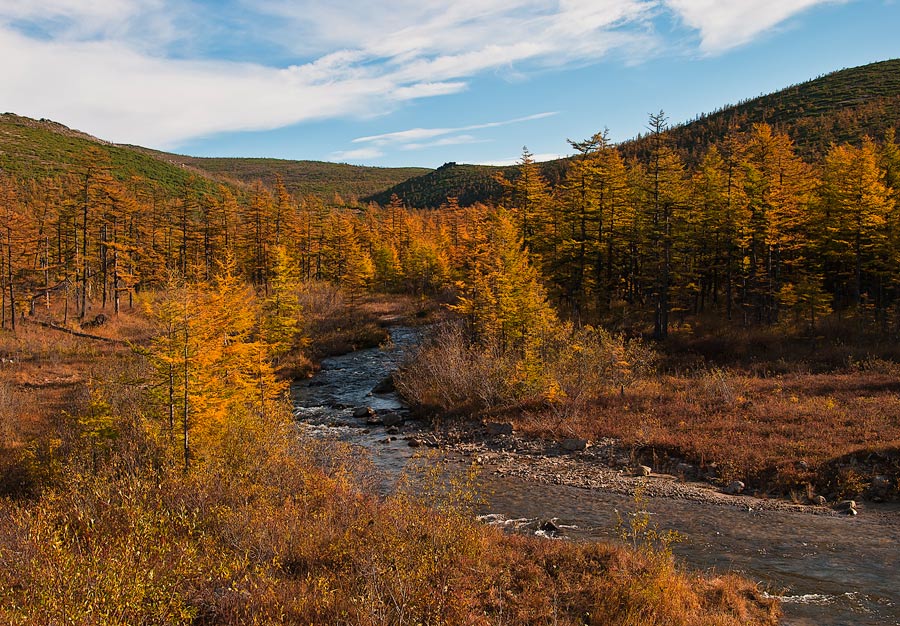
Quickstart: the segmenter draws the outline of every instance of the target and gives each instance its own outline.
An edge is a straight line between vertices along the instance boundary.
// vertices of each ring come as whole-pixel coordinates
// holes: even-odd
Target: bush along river
[[[783,601],[784,624],[797,626],[828,625],[900,625],[900,507],[888,504],[861,506],[857,517],[740,496],[724,496],[707,488],[689,488],[669,476],[633,478],[598,461],[607,452],[521,441],[499,425],[488,425],[482,439],[432,434],[429,425],[414,420],[393,389],[388,377],[418,340],[418,330],[394,326],[390,345],[324,359],[319,373],[309,380],[295,382],[292,388],[297,418],[315,436],[342,440],[368,449],[375,467],[384,474],[386,489],[424,445],[437,446],[449,468],[462,470],[474,461],[484,466],[476,479],[484,500],[480,512],[485,523],[500,524],[519,531],[558,535],[573,540],[618,539],[617,522],[636,511],[636,499],[628,494],[641,484],[640,508],[661,529],[675,529],[683,538],[672,548],[678,560],[698,570],[735,571],[755,581]]]

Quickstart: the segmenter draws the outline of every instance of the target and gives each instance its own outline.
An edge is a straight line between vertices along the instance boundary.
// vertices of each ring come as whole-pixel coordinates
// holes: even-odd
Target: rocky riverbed
[[[698,480],[696,467],[683,464],[674,464],[675,472],[664,472],[633,460],[630,452],[611,439],[592,442],[576,439],[552,441],[523,438],[514,432],[509,424],[488,423],[451,426],[439,429],[424,437],[415,433],[408,436],[440,448],[450,455],[483,466],[485,471],[500,475],[517,477],[546,484],[563,485],[587,489],[599,489],[632,496],[639,489],[644,496],[676,498],[739,507],[749,510],[782,510],[824,515],[851,514],[865,509],[865,504],[848,505],[849,501],[822,504],[793,502],[785,499],[756,497],[743,492],[743,485],[736,480],[720,486],[705,480]]]

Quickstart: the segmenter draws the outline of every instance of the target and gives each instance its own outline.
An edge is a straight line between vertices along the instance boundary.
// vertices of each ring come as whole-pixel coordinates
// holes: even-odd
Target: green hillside
[[[889,127],[900,128],[900,58],[839,71],[763,96],[729,106],[672,128],[669,133],[673,144],[690,163],[698,158],[710,144],[720,141],[732,130],[745,131],[755,123],[765,122],[786,133],[794,140],[798,153],[809,159],[817,159],[825,153],[831,143],[859,142],[865,134],[879,140]],[[498,200],[501,188],[492,180],[496,173],[502,171],[509,177],[515,175],[515,169],[451,164],[429,174],[410,180],[369,198],[384,205],[394,193],[408,206],[435,207],[446,201],[447,195],[456,195],[462,205]],[[629,158],[645,158],[649,148],[644,136],[620,144],[623,154]],[[542,165],[542,170],[551,185],[562,178],[568,160],[563,159]]]
[[[384,205],[389,203],[394,194],[406,205],[419,208],[435,208],[446,202],[448,197],[457,197],[461,205],[466,206],[485,199],[498,197],[502,192],[502,188],[495,178],[498,173],[505,172],[506,168],[500,167],[447,163],[437,169],[428,173],[408,180],[379,193],[370,196],[364,199]]]
[[[18,177],[35,178],[76,170],[81,165],[85,151],[94,146],[107,154],[114,176],[123,180],[139,175],[169,193],[178,193],[192,175],[202,187],[213,188],[216,183],[234,184],[249,183],[259,180],[271,187],[277,175],[281,175],[290,191],[299,194],[316,194],[330,198],[339,194],[347,199],[376,193],[408,179],[432,171],[426,168],[382,168],[323,162],[241,158],[200,158],[167,153],[137,146],[113,144],[49,120],[36,120],[10,113],[0,114],[0,170]]]
[[[461,206],[468,206],[478,202],[490,202],[499,200],[502,195],[502,188],[495,178],[499,173],[509,179],[514,179],[518,173],[518,168],[514,166],[503,167],[482,165],[460,164],[450,162],[424,175],[413,178],[363,200],[385,205],[390,202],[392,196],[396,195],[404,205],[420,208],[437,208],[446,202],[448,197],[456,197]],[[565,168],[565,160],[557,160],[540,164],[542,173],[552,185],[561,180]]]
[[[355,166],[347,164],[316,161],[302,161],[268,158],[202,158],[166,153],[136,147],[134,148],[162,160],[196,169],[215,177],[252,183],[258,180],[271,187],[280,174],[288,190],[297,195],[315,194],[331,199],[336,193],[348,200],[351,196],[360,197],[376,193],[414,177],[425,175],[432,171],[426,167],[390,168]]]
[[[111,144],[47,120],[34,120],[7,113],[0,116],[0,169],[18,176],[35,177],[74,169],[88,146],[97,146],[106,153],[118,179],[141,176],[170,192],[177,192],[191,175],[212,187],[213,181],[249,183],[258,180],[271,186],[279,174],[294,194],[317,194],[331,199],[336,193],[348,200],[354,197],[386,205],[395,193],[406,206],[438,208],[450,196],[457,197],[462,205],[499,200],[502,190],[495,178],[498,173],[514,179],[517,168],[448,163],[434,171],[426,168],[381,168],[312,161],[252,158],[201,158],[166,153],[139,147]],[[821,157],[831,143],[859,141],[865,134],[880,139],[887,128],[900,128],[900,58],[842,70],[776,92],[729,106],[670,129],[672,143],[690,163],[711,144],[721,140],[732,130],[745,130],[755,123],[766,122],[793,137],[799,154],[811,159]],[[646,138],[638,137],[619,146],[626,157],[643,158],[647,153]],[[552,186],[562,178],[567,164],[565,159],[542,164],[542,171]]]
[[[89,147],[96,147],[106,154],[115,177],[124,180],[137,176],[144,178],[168,193],[177,194],[192,176],[203,186],[213,188],[213,183],[203,172],[165,161],[128,147],[114,145],[49,120],[35,120],[9,113],[0,115],[0,171],[22,178],[37,178],[75,171],[82,165],[85,153]]]
[[[832,143],[858,142],[866,135],[879,140],[889,127],[900,128],[900,58],[834,72],[782,90],[732,105],[672,128],[670,134],[676,147],[689,159],[696,158],[712,143],[720,140],[732,129],[745,130],[755,123],[768,123],[777,130],[785,132],[794,140],[798,153],[812,160],[823,155]],[[646,145],[640,137],[621,146],[626,156],[642,156],[646,151]]]

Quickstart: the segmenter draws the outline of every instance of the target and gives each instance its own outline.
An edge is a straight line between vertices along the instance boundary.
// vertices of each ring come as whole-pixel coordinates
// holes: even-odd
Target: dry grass
[[[464,334],[441,331],[402,372],[397,386],[418,408],[439,415],[502,411],[524,434],[554,439],[577,437],[591,440],[612,437],[660,470],[671,469],[684,460],[697,467],[698,473],[726,483],[738,478],[757,491],[783,496],[819,493],[835,498],[865,495],[882,498],[900,497],[900,365],[890,357],[896,346],[885,341],[875,356],[862,357],[863,347],[832,343],[822,349],[821,361],[813,361],[810,346],[792,349],[788,338],[776,347],[774,331],[765,331],[695,339],[674,338],[656,371],[652,351],[640,341],[626,341],[599,331],[561,333],[539,372],[541,394],[516,395],[508,383],[510,373],[522,370],[522,363],[468,343]],[[876,476],[887,477],[887,488],[871,489]],[[755,357],[767,353],[777,359],[769,362]]]
[[[14,354],[29,370],[5,368],[0,389],[5,428],[16,427],[10,416],[25,409],[32,389],[41,403],[38,434],[18,431],[24,442],[16,465],[0,468],[0,484],[21,483],[0,499],[0,622],[7,624],[272,624],[276,623],[349,624],[637,624],[695,625],[776,624],[778,603],[762,596],[753,584],[741,578],[693,576],[677,571],[668,552],[510,536],[474,521],[466,482],[448,491],[435,478],[435,463],[423,460],[427,472],[414,474],[407,487],[386,498],[366,490],[370,470],[355,451],[336,444],[325,445],[299,437],[287,405],[279,412],[239,419],[185,474],[156,408],[140,384],[143,362],[125,346],[60,336],[65,355],[54,354],[52,337],[28,330],[15,338],[3,337],[4,355]],[[41,370],[74,377],[68,397],[52,395],[60,386],[54,383],[22,388],[14,376],[34,376]],[[89,418],[98,401],[109,407],[109,432],[99,439]]]
[[[716,471],[723,482],[738,478],[761,490],[772,490],[782,495],[809,485],[840,496],[859,495],[834,482],[843,458],[849,464],[856,457],[860,472],[870,477],[876,474],[897,476],[897,459],[900,449],[900,384],[894,376],[863,372],[839,374],[794,374],[763,378],[714,370],[694,376],[666,376],[632,386],[625,395],[613,394],[598,398],[578,411],[568,413],[565,420],[554,422],[542,418],[520,419],[521,429],[538,436],[576,436],[592,439],[614,437],[646,454],[669,455]]]
[[[87,400],[90,382],[109,379],[112,373],[126,373],[133,365],[133,356],[126,342],[142,343],[149,338],[150,324],[138,310],[124,311],[117,317],[111,314],[105,325],[87,330],[91,334],[116,340],[120,343],[110,343],[77,336],[38,325],[32,321],[62,320],[62,311],[38,308],[35,316],[18,325],[16,332],[0,331],[0,453],[0,470],[5,478],[0,483],[0,494],[29,492],[33,489],[25,467],[27,455],[50,454],[50,434],[57,428],[65,413],[76,413]],[[81,328],[74,321],[68,327],[81,332]]]
[[[358,302],[351,302],[343,291],[328,283],[304,283],[300,293],[300,301],[303,311],[304,335],[311,338],[310,351],[314,361],[329,356],[343,354],[358,349],[378,346],[388,338],[388,332],[379,325],[377,316],[370,310],[363,309]]]
[[[344,354],[355,350],[379,346],[389,338],[387,325],[418,325],[428,323],[441,315],[441,311],[435,303],[406,295],[382,294],[350,297],[342,290],[329,283],[321,282],[308,282],[303,285],[300,292],[300,302],[303,310],[304,334],[310,338],[309,354],[314,361],[329,356]]]
[[[318,443],[300,441],[288,423],[268,421],[234,434],[241,454],[213,459],[186,475],[166,461],[166,454],[141,430],[123,426],[99,468],[74,449],[52,486],[36,502],[0,502],[0,621],[11,624],[62,623],[270,624],[277,623],[354,624],[551,624],[696,625],[776,624],[778,603],[763,596],[751,582],[733,576],[708,578],[679,573],[668,553],[598,544],[580,544],[509,535],[477,523],[467,507],[467,495],[420,496],[432,482],[428,476],[414,475],[408,488],[381,500],[358,489],[360,467],[352,451],[330,447],[328,470],[316,465]]]

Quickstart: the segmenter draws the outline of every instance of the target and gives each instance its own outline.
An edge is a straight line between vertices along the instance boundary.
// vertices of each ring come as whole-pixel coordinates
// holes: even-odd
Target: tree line
[[[544,299],[576,323],[609,325],[619,330],[645,330],[662,340],[672,328],[708,316],[736,325],[789,325],[802,330],[814,328],[827,315],[847,317],[882,333],[900,330],[900,150],[891,131],[878,143],[866,138],[857,145],[834,145],[819,162],[806,162],[797,155],[790,139],[763,124],[731,135],[709,147],[695,165],[688,166],[670,142],[663,113],[651,116],[647,157],[625,159],[603,132],[571,145],[575,153],[562,181],[550,186],[526,149],[513,176],[500,178],[506,193],[499,206],[461,206],[453,197],[435,211],[404,207],[395,196],[388,205],[335,205],[313,195],[293,197],[279,179],[271,189],[261,184],[213,189],[188,182],[179,194],[165,194],[146,179],[115,180],[99,149],[84,153],[81,167],[64,176],[29,182],[0,176],[2,325],[13,329],[17,319],[58,301],[64,322],[89,319],[89,312],[132,306],[135,291],[164,289],[174,273],[188,281],[212,281],[225,257],[233,259],[234,270],[268,297],[279,274],[338,283],[353,295],[372,290],[461,296],[470,310],[479,302],[501,318],[504,305],[525,310]]]
[[[669,142],[664,114],[651,115],[648,157],[626,161],[603,132],[572,146],[576,153],[563,184],[551,190],[526,149],[521,159],[519,176],[506,182],[505,205],[512,211],[523,246],[541,271],[551,297],[558,307],[576,320],[612,322],[622,328],[644,324],[661,340],[671,328],[702,316],[713,316],[741,326],[784,324],[811,329],[828,314],[852,318],[883,333],[900,330],[900,149],[891,130],[879,145],[866,137],[857,145],[833,145],[821,161],[809,164],[798,156],[789,137],[762,123],[745,132],[735,132],[708,148],[696,165],[689,167]]]

